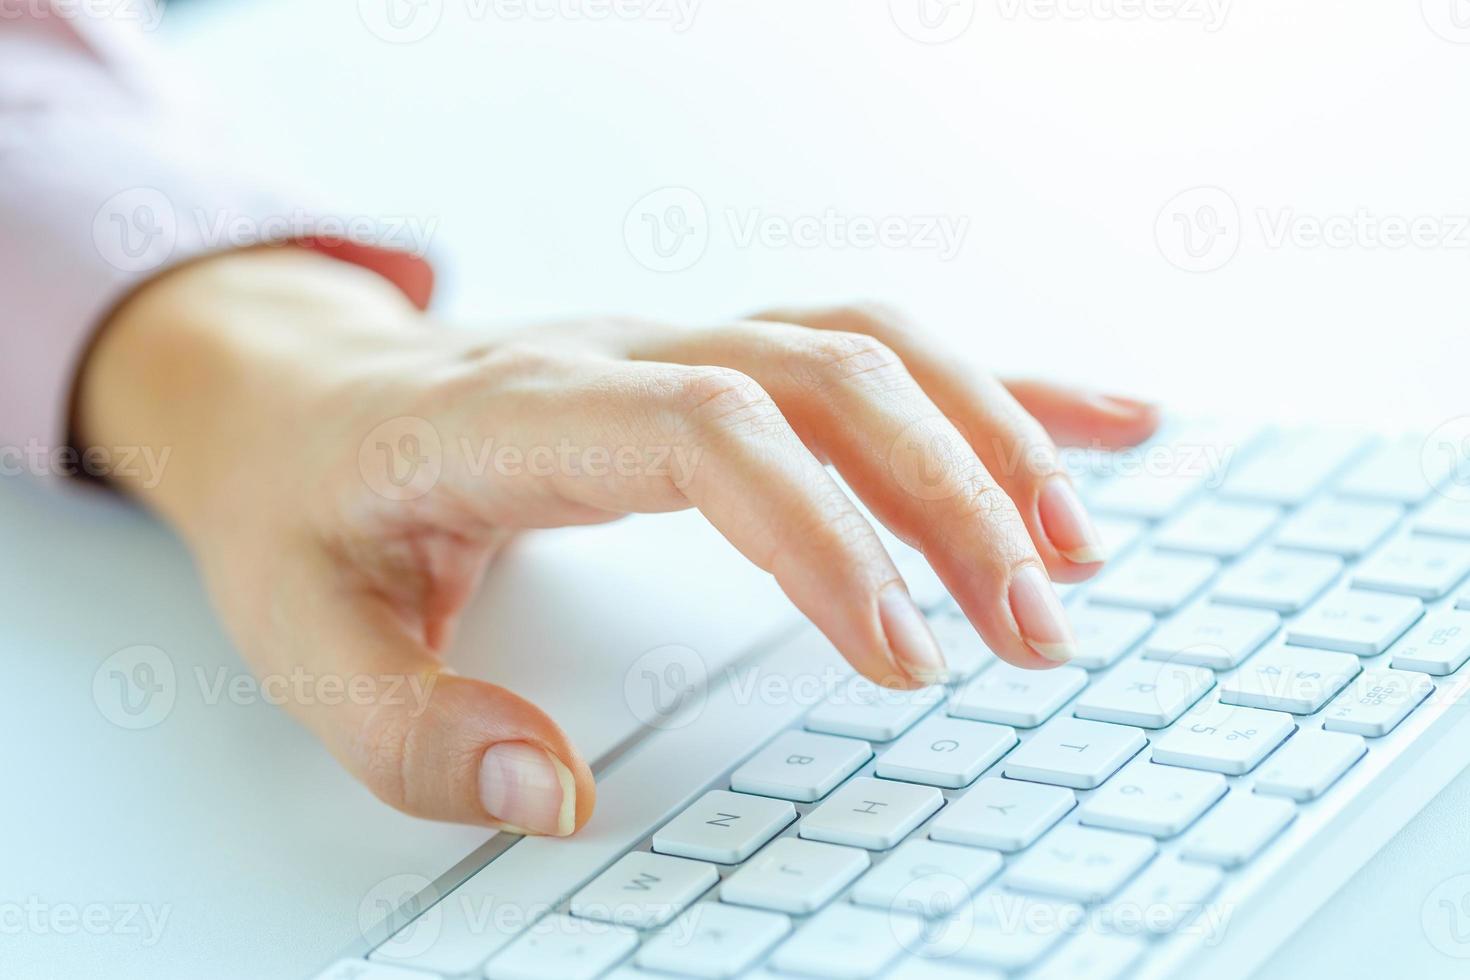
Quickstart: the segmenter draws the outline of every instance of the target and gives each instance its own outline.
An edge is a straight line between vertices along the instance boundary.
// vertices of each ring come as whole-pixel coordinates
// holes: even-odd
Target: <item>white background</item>
[[[331,194],[348,212],[432,222],[444,315],[473,322],[616,310],[699,323],[778,303],[872,297],[894,302],[1000,371],[1066,377],[1104,390],[1145,394],[1182,409],[1429,427],[1467,411],[1465,286],[1470,268],[1470,230],[1449,247],[1272,245],[1273,223],[1353,217],[1438,219],[1446,234],[1470,211],[1469,132],[1470,30],[1444,30],[1451,2],[1354,4],[1285,0],[1152,7],[1220,19],[1110,17],[1108,0],[1066,7],[957,0],[939,30],[969,25],[946,44],[921,44],[898,27],[915,22],[907,0],[703,2],[684,31],[662,18],[591,20],[565,4],[550,18],[514,17],[476,0],[422,0],[413,44],[383,40],[385,0],[178,4],[157,37],[190,64],[193,95],[238,152]],[[151,523],[105,501],[62,501],[6,486],[0,508],[7,539],[26,560],[0,569],[0,602],[21,656],[0,698],[12,744],[41,745],[22,755],[0,823],[14,888],[60,900],[161,901],[174,911],[164,944],[144,951],[124,939],[47,936],[18,948],[15,975],[165,976],[171,963],[184,975],[266,976],[325,959],[351,939],[359,900],[386,873],[437,871],[481,836],[396,817],[351,784],[311,740],[265,705],[207,708],[184,696],[166,725],[122,734],[99,719],[88,700],[92,671],[112,651],[138,642],[165,646],[180,669],[242,670],[214,626],[183,554]],[[610,735],[593,705],[619,682],[627,655],[696,631],[754,630],[786,615],[764,581],[720,565],[721,593],[697,589],[655,621],[648,595],[689,579],[684,563],[719,546],[678,520],[651,524],[647,541],[610,528],[542,538],[542,561],[499,569],[466,634],[483,645],[457,654],[471,670],[509,649],[528,655],[512,685],[549,705],[592,756]],[[1426,942],[1419,912],[1437,882],[1470,869],[1470,777],[1462,777],[1304,929],[1263,976],[1453,976],[1465,969]],[[797,219],[831,212],[850,218],[946,216],[967,226],[959,253],[946,261],[932,249],[740,245],[726,215]],[[705,210],[703,256],[677,273],[648,270],[648,240],[624,235],[630,209],[653,190],[690,188]],[[1209,272],[1185,271],[1171,200],[1200,185],[1223,189],[1230,260]],[[538,648],[534,614],[572,622],[571,636],[606,647],[601,661]],[[662,578],[619,579],[631,540],[665,559]],[[76,595],[107,595],[106,616],[77,602]],[[562,591],[576,574],[607,588]]]

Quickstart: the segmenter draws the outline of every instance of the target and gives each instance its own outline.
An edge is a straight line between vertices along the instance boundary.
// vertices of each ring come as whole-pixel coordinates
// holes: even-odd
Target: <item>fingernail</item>
[[[1118,414],[1133,416],[1139,416],[1154,413],[1157,409],[1153,403],[1117,396],[1097,394],[1092,397],[1096,403],[1105,410]]]
[[[942,653],[923,615],[903,586],[895,583],[885,588],[879,595],[880,620],[896,664],[916,681],[925,684],[942,684],[948,679],[948,672]]]
[[[1023,641],[1043,658],[1056,662],[1067,662],[1076,655],[1076,642],[1064,608],[1045,572],[1037,565],[1025,565],[1013,576],[1009,594],[1010,604]]]
[[[482,803],[491,817],[507,825],[511,831],[560,836],[570,835],[575,825],[575,783],[569,770],[559,759],[537,747],[522,741],[493,744],[485,753],[481,761],[480,788]]]
[[[1057,475],[1046,481],[1039,496],[1039,510],[1042,526],[1048,538],[1057,551],[1074,563],[1083,564],[1099,563],[1106,559],[1106,552],[1100,537],[1082,501],[1070,481],[1064,476]]]

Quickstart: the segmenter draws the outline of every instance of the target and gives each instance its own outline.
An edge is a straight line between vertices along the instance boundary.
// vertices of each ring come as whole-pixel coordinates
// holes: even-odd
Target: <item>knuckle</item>
[[[725,368],[693,368],[681,375],[675,395],[680,416],[693,430],[707,435],[733,432],[742,433],[767,430],[776,425],[784,426],[784,419],[770,396],[755,380],[738,371]]]
[[[910,384],[907,371],[901,359],[895,351],[877,338],[865,333],[842,331],[811,331],[798,342],[797,370],[805,375],[809,386],[822,388],[857,383],[886,387]]]
[[[979,521],[991,526],[1000,525],[1004,526],[1019,521],[1019,516],[1011,499],[1001,487],[985,472],[977,466],[959,477],[957,493],[953,499],[952,505],[957,519]]]
[[[862,299],[847,303],[838,308],[838,312],[842,319],[855,325],[856,329],[884,336],[896,335],[907,331],[907,318],[894,305],[875,299]]]
[[[401,713],[384,709],[373,712],[364,721],[356,734],[353,754],[360,778],[375,796],[397,809],[406,809],[409,803],[409,785],[408,769],[411,759],[416,720]]]
[[[465,382],[479,390],[513,384],[517,380],[544,376],[558,371],[565,361],[554,349],[522,341],[511,342],[473,345],[462,352],[459,357],[460,373]]]

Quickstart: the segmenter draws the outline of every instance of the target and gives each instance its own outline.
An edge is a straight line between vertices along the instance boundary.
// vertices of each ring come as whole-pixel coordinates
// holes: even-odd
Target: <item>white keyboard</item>
[[[1218,426],[1183,426],[1133,454],[1076,457],[1079,484],[1115,554],[1096,580],[1064,591],[1083,651],[1071,666],[1027,672],[997,661],[922,567],[905,568],[956,674],[949,687],[899,694],[841,677],[806,700],[762,679],[831,670],[836,655],[808,633],[734,676],[689,725],[661,732],[603,777],[594,823],[572,840],[493,841],[494,859],[438,890],[448,896],[361,956],[334,963],[321,978],[395,980],[474,975],[496,980],[688,977],[1048,977],[1236,976],[1269,951],[1270,923],[1304,916],[1382,842],[1360,824],[1407,820],[1436,788],[1409,766],[1434,743],[1438,771],[1453,774],[1470,761],[1470,743],[1445,740],[1470,685],[1470,480],[1421,453],[1422,440],[1386,441],[1333,432],[1272,432],[1241,438]],[[1391,785],[1401,813],[1372,817]]]

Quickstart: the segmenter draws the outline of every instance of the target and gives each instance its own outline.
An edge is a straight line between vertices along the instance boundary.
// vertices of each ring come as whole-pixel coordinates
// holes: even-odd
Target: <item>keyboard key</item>
[[[1392,649],[1392,666],[1398,669],[1421,672],[1436,676],[1448,675],[1459,669],[1470,657],[1470,616],[1452,612],[1444,612],[1426,617],[1414,626]]]
[[[1131,881],[1118,896],[1103,909],[1104,919],[1116,930],[1125,934],[1136,934],[1144,930],[1159,935],[1166,934],[1189,922],[1219,887],[1224,877],[1222,872],[1214,866],[1186,862],[1170,857],[1161,857]]]
[[[1201,491],[1207,479],[1203,472],[1150,472],[1140,471],[1121,475],[1105,481],[1090,490],[1088,494],[1089,509],[1103,515],[1111,515],[1148,520],[1161,519],[1178,510],[1181,505]]]
[[[921,920],[892,915],[840,902],[821,912],[806,923],[776,951],[771,961],[777,970],[807,976],[841,978],[866,978],[876,976],[911,947],[916,946],[922,931]]]
[[[1287,643],[1373,657],[1383,652],[1423,615],[1423,604],[1419,599],[1354,590],[1337,590],[1320,601],[1286,628]]]
[[[491,980],[593,980],[631,953],[638,946],[638,933],[633,929],[601,922],[591,922],[562,915],[552,915],[543,919],[509,944],[487,964],[484,975]]]
[[[1226,775],[1240,775],[1254,768],[1296,728],[1291,715],[1247,707],[1231,706],[1210,698],[1199,704],[1162,735],[1153,745],[1152,760],[1158,763],[1222,773]]]
[[[1087,595],[1091,602],[1143,610],[1157,614],[1167,613],[1181,606],[1210,580],[1218,569],[1218,562],[1210,558],[1153,551],[1135,552],[1104,574]]]
[[[1210,594],[1215,602],[1270,610],[1283,614],[1296,613],[1320,597],[1341,573],[1343,562],[1335,557],[1292,553],[1287,551],[1267,550],[1248,557],[1224,571]]]
[[[1075,794],[1068,789],[988,777],[976,784],[968,793],[948,805],[928,828],[931,839],[989,848],[1010,852],[1026,848],[1077,805]]]
[[[1094,529],[1098,532],[1105,553],[1109,560],[1114,560],[1131,550],[1145,535],[1149,526],[1145,521],[1133,519],[1098,515],[1093,518]]]
[[[1128,766],[1088,799],[1079,812],[1079,821],[1085,825],[1144,834],[1159,838],[1172,837],[1186,829],[1227,792],[1226,780],[1221,774],[1201,772],[1159,765],[1145,760],[1140,760]]]
[[[1086,930],[1086,913],[1080,906],[1067,902],[991,889],[976,897],[965,914],[956,915],[940,929],[931,929],[927,944],[918,951],[937,962],[956,962],[1008,972],[1022,969],[1034,963],[1064,939]]]
[[[954,789],[968,785],[1016,744],[1018,738],[1011,727],[944,717],[932,717],[903,737],[878,759],[876,772],[880,777]]]
[[[1118,660],[1148,634],[1156,620],[1147,612],[1110,608],[1102,606],[1083,605],[1073,610],[1070,615],[1079,651],[1070,663],[1074,666],[1094,670],[1105,668]]]
[[[1470,538],[1470,499],[1459,499],[1448,496],[1438,496],[1427,505],[1411,521],[1415,530],[1422,533],[1463,539]]]
[[[1184,664],[1140,660],[1127,663],[1093,683],[1078,699],[1074,706],[1075,717],[1116,724],[1158,729],[1171,724],[1215,685],[1215,675],[1209,670]]]
[[[1393,730],[1434,690],[1434,683],[1424,674],[1402,670],[1374,669],[1367,671],[1329,705],[1324,717],[1323,727],[1331,731],[1352,733],[1367,737],[1381,737]]]
[[[801,821],[798,832],[802,838],[877,850],[893,848],[945,803],[942,794],[935,788],[864,777],[849,780]]]
[[[1393,504],[1336,499],[1323,499],[1309,504],[1294,514],[1284,523],[1275,540],[1277,546],[1333,555],[1352,560],[1365,554],[1386,537],[1402,518],[1403,509]]]
[[[1257,793],[1285,797],[1302,803],[1320,796],[1366,753],[1366,746],[1361,736],[1329,731],[1302,731],[1276,752],[1257,775],[1254,786]]]
[[[357,957],[342,958],[314,976],[313,980],[433,980],[432,975],[416,970],[386,964],[372,963]]]
[[[1146,740],[1139,729],[1073,718],[1058,718],[1010,754],[1003,764],[1004,774],[1011,778],[1081,789],[1097,787],[1144,747]]]
[[[1221,680],[1219,698],[1222,703],[1299,714],[1312,714],[1318,710],[1363,669],[1358,659],[1352,655],[1291,646],[1278,642],[1259,653],[1235,672]]]
[[[1147,944],[1136,938],[1118,935],[1088,932],[1073,939],[1050,957],[1030,976],[1030,980],[1077,980],[1082,977],[1091,980],[1114,980],[1129,975],[1132,967],[1147,951]]]
[[[1310,498],[1338,471],[1342,469],[1367,446],[1366,440],[1357,434],[1321,429],[1274,432],[1257,450],[1233,465],[1220,490],[1221,495],[1228,498],[1259,501],[1289,506],[1298,505]]]
[[[859,880],[852,892],[852,900],[860,904],[929,918],[949,915],[1000,871],[1004,860],[996,851],[916,839],[904,843]]]
[[[913,725],[944,698],[944,688],[938,685],[909,691],[897,690],[881,686],[863,677],[855,676],[839,685],[828,697],[809,712],[805,724],[806,729],[824,734],[876,741],[888,741],[897,737]]]
[[[1366,457],[1351,465],[1336,485],[1337,492],[1343,495],[1402,504],[1415,504],[1423,501],[1449,472],[1448,460],[1428,473],[1425,468],[1424,436],[1418,435],[1386,442],[1374,448]]]
[[[1288,800],[1257,795],[1241,789],[1231,791],[1183,840],[1182,854],[1188,860],[1205,862],[1229,869],[1247,863],[1295,818],[1296,806]]]
[[[658,831],[652,839],[652,847],[656,852],[699,860],[734,865],[743,861],[773,838],[796,818],[795,808],[787,801],[716,790],[709,792]]]
[[[1152,539],[1154,546],[1161,549],[1202,554],[1222,558],[1234,558],[1244,553],[1259,541],[1280,517],[1280,510],[1275,506],[1213,499],[1207,499],[1194,504],[1164,524]]]
[[[737,907],[719,902],[701,902],[655,935],[638,950],[636,963],[651,970],[716,980],[738,976],[791,931],[790,919],[781,914]]]
[[[775,841],[725,879],[720,888],[721,900],[738,905],[758,907],[794,914],[809,913],[823,906],[866,870],[870,864],[867,852],[860,849],[810,841],[791,837],[784,837]]]
[[[1001,663],[971,681],[952,697],[947,710],[955,717],[1029,729],[1041,724],[1087,685],[1087,675],[1083,669],[1067,666],[1042,670],[1022,669],[1006,663]]]
[[[1470,543],[1420,535],[1408,535],[1397,538],[1361,563],[1355,570],[1352,581],[1355,588],[1387,592],[1430,600],[1447,595],[1470,571]]]
[[[710,864],[641,851],[628,853],[573,895],[569,908],[574,916],[646,929],[665,924],[691,904],[718,881],[718,871]]]
[[[954,610],[945,610],[929,617],[930,627],[944,655],[950,682],[964,681],[999,662],[994,653],[986,646],[973,626],[966,617]]]
[[[979,972],[967,966],[953,957],[942,959],[921,955],[911,955],[908,959],[901,962],[885,976],[885,980],[1003,980],[1003,974],[988,972]],[[769,977],[763,977],[758,980],[774,980]]]
[[[871,758],[872,750],[866,742],[805,732],[785,732],[732,773],[731,784],[734,791],[803,802],[813,802],[824,796]]]
[[[1180,612],[1162,624],[1147,641],[1143,655],[1145,659],[1223,670],[1237,666],[1253,653],[1279,628],[1280,618],[1275,612],[1257,609],[1245,609],[1209,604],[1199,604]]]
[[[1006,885],[1017,890],[1052,895],[1088,903],[1100,901],[1108,897],[1153,857],[1157,847],[1152,838],[1072,825],[1056,828],[1030,849],[1021,854],[1009,868],[1003,879]]]

